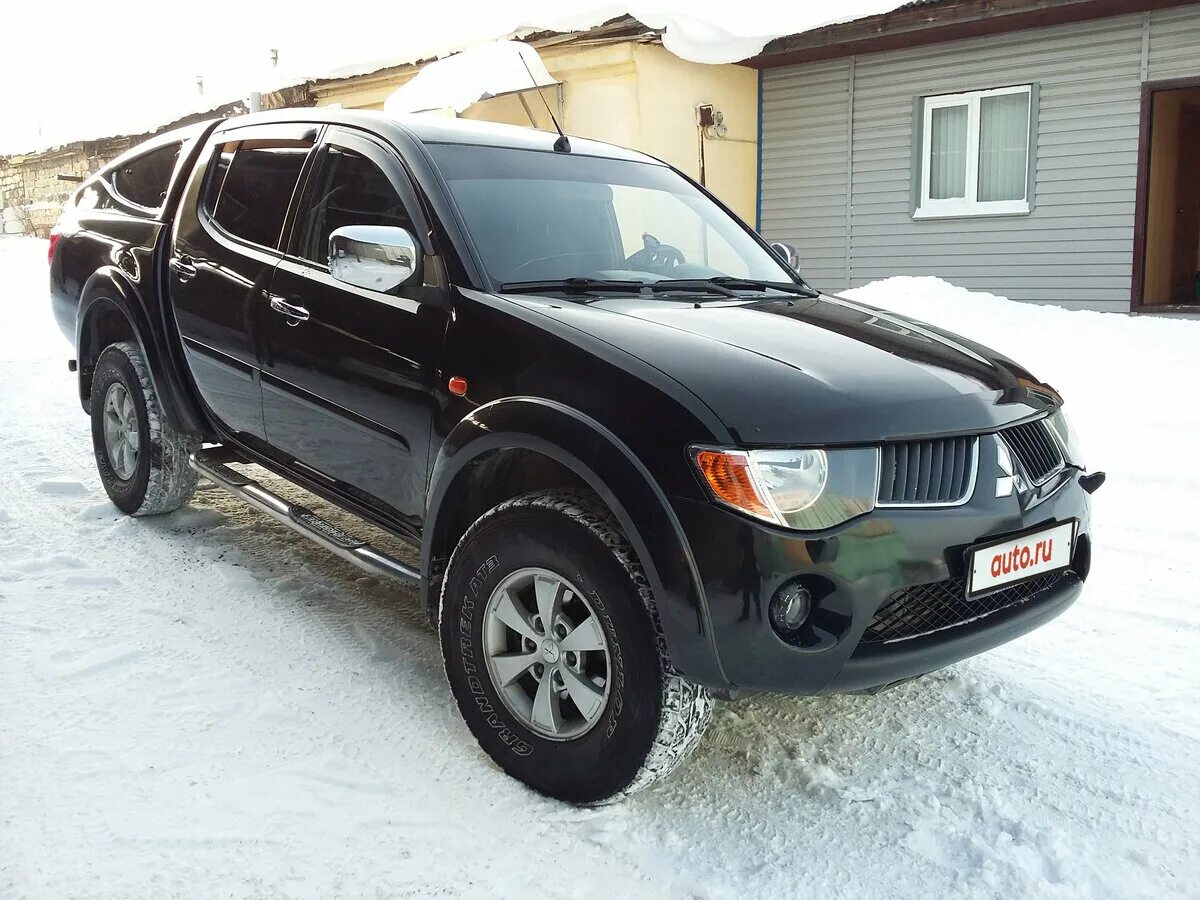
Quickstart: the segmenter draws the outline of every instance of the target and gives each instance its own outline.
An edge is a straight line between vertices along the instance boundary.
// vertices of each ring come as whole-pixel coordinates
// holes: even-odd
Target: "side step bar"
[[[421,573],[402,561],[349,534],[305,507],[288,501],[225,464],[233,459],[223,447],[193,452],[188,459],[192,468],[225,490],[340,557],[373,574],[394,578],[410,583],[419,581]]]

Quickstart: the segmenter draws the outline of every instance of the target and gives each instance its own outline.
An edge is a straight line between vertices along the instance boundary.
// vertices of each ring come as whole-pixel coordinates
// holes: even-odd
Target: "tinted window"
[[[135,204],[151,209],[158,209],[162,205],[182,144],[175,143],[154,150],[133,159],[117,167],[111,174],[112,187],[119,196]]]
[[[269,247],[277,247],[290,200],[308,151],[308,147],[286,146],[264,146],[257,142],[253,147],[224,145],[210,173],[205,205],[217,223],[230,233],[251,243]]]
[[[299,253],[311,261],[328,264],[329,235],[338,228],[349,225],[392,225],[413,230],[412,223],[396,190],[384,173],[366,157],[352,151],[336,147],[329,147],[321,163],[306,219]]]
[[[427,145],[442,173],[489,275],[498,283],[576,277],[647,281],[725,276],[782,281],[792,280],[777,258],[753,238],[740,223],[672,169],[657,164],[579,155],[468,145],[431,144]]]

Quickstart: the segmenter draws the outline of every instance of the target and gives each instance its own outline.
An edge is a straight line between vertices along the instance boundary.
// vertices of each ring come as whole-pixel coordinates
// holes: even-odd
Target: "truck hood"
[[[1017,364],[990,349],[922,323],[838,297],[772,299],[753,302],[681,302],[622,297],[581,304],[548,298],[510,297],[540,307],[539,312],[642,359],[692,392],[721,419],[736,442],[743,445],[850,444],[968,432],[986,432],[1055,407],[1062,401],[1056,392]]]

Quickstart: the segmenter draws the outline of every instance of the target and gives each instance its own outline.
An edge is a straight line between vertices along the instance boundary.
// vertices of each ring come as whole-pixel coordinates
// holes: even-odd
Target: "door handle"
[[[310,314],[308,310],[301,306],[289,303],[278,297],[271,297],[270,302],[271,309],[281,314],[287,318],[287,324],[294,326],[310,318]]]
[[[186,282],[197,274],[197,269],[192,263],[191,257],[184,255],[179,257],[172,257],[169,261],[168,266],[178,277],[181,282]]]

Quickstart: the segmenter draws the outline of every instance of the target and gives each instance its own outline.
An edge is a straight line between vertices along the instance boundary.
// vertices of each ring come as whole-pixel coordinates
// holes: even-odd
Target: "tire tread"
[[[574,520],[600,541],[613,555],[629,576],[653,625],[662,678],[659,719],[655,737],[640,768],[628,785],[614,794],[590,805],[613,803],[644,789],[672,773],[698,746],[711,718],[714,703],[707,688],[691,682],[675,671],[672,665],[651,590],[643,569],[623,531],[600,499],[589,492],[574,490],[554,490],[523,495],[504,501],[476,520],[459,541],[447,564],[447,572],[454,564],[454,556],[470,537],[493,517],[514,509],[537,508],[554,511]],[[445,589],[449,579],[444,579],[438,605],[439,624],[445,604]]]
[[[149,433],[147,446],[150,456],[148,483],[141,503],[131,516],[145,516],[164,514],[181,508],[192,499],[200,474],[189,465],[189,455],[201,445],[196,437],[178,431],[166,422],[141,348],[136,342],[124,341],[107,346],[96,364],[99,371],[109,353],[119,353],[128,361],[138,380],[145,408]]]

